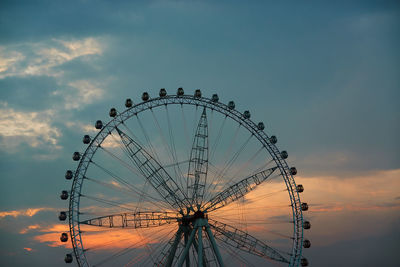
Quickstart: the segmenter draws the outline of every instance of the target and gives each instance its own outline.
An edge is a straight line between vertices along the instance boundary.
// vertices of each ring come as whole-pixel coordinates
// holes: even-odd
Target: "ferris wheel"
[[[59,221],[69,221],[70,232],[61,234],[60,241],[65,242],[71,241],[73,251],[65,255],[65,263],[71,263],[75,260],[79,266],[275,266],[308,266],[308,260],[302,256],[304,248],[310,248],[311,242],[303,237],[304,229],[310,229],[311,223],[303,218],[303,212],[308,210],[308,204],[300,201],[299,193],[303,192],[303,186],[295,183],[296,168],[287,165],[288,152],[278,149],[276,136],[266,134],[264,122],[252,122],[250,111],[238,112],[233,101],[223,104],[216,93],[211,98],[203,97],[200,90],[195,90],[194,96],[186,94],[179,87],[175,95],[168,95],[165,89],[160,89],[158,97],[151,98],[147,92],[142,93],[141,102],[136,104],[130,99],[126,100],[124,110],[110,109],[108,122],[96,121],[94,131],[84,136],[82,152],[74,152],[72,157],[78,164],[75,170],[67,170],[65,178],[72,181],[71,189],[62,191],[60,198],[69,201],[69,209],[59,213]]]

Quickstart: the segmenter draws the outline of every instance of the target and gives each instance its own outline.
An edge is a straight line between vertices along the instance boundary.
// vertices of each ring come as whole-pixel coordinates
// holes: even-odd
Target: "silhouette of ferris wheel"
[[[71,263],[75,257],[79,266],[267,266],[307,266],[308,262],[302,255],[302,249],[310,247],[310,241],[303,238],[303,229],[310,229],[310,223],[303,219],[303,212],[309,209],[307,203],[301,202],[299,195],[304,189],[302,185],[296,185],[294,178],[298,170],[287,165],[288,152],[276,148],[277,137],[266,134],[264,122],[254,123],[248,110],[242,113],[235,109],[235,103],[231,101],[226,104],[221,103],[216,93],[210,98],[203,97],[200,90],[195,90],[194,95],[187,95],[182,88],[178,88],[176,95],[168,95],[165,89],[160,90],[159,97],[151,98],[147,92],[143,93],[141,103],[135,104],[127,98],[123,112],[111,107],[109,113],[111,120],[105,123],[98,119],[95,124],[95,132],[83,136],[84,151],[73,153],[73,160],[78,162],[76,169],[66,171],[66,180],[73,180],[71,190],[62,190],[61,199],[69,201],[69,209],[58,214],[60,221],[69,220],[70,233],[61,233],[61,242],[67,242],[70,236],[73,252],[65,255],[65,263]]]

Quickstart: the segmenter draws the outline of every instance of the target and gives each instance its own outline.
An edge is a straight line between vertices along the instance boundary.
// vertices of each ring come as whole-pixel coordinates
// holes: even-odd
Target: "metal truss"
[[[281,253],[269,246],[267,244],[245,232],[234,227],[214,220],[209,220],[211,228],[214,230],[214,234],[215,238],[229,245],[244,251],[261,257],[265,257],[275,261],[289,263],[290,261],[281,255]]]
[[[184,193],[164,168],[144,149],[136,142],[118,128],[116,128],[126,149],[127,150],[132,161],[145,178],[166,202],[170,204],[173,208],[182,212],[190,205],[188,199]]]
[[[202,203],[207,176],[208,166],[208,129],[207,120],[206,109],[204,108],[200,119],[197,128],[193,142],[189,163],[188,172],[187,187],[189,191],[189,196],[191,199],[191,204],[196,206],[198,210]]]
[[[179,214],[168,212],[139,212],[135,213],[125,213],[109,215],[90,219],[82,221],[79,223],[94,226],[113,228],[145,228],[161,226],[166,224],[170,224],[177,221]]]
[[[259,185],[267,179],[278,167],[274,167],[269,169],[262,171],[244,179],[238,182],[224,190],[215,196],[209,201],[207,203],[204,208],[204,211],[210,212],[223,207],[235,201],[244,197],[248,193],[253,190]]]

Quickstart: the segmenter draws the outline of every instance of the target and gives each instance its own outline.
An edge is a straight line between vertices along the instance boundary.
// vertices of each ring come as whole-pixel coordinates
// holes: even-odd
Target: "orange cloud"
[[[41,243],[46,243],[48,246],[53,247],[57,247],[62,246],[68,248],[72,248],[71,243],[72,242],[62,242],[60,241],[60,237],[61,233],[65,232],[69,234],[69,228],[67,224],[55,224],[44,227],[40,227],[35,229],[40,229],[39,232],[44,233],[38,235],[34,237],[34,241],[35,240]]]
[[[158,241],[153,239],[149,237],[145,237],[140,235],[135,231],[124,229],[113,231],[104,231],[100,232],[88,233],[84,236],[85,238],[84,243],[85,247],[97,247],[104,244],[109,244],[111,245],[103,248],[104,249],[109,249],[121,248],[119,249],[131,247],[133,243],[137,245],[133,247],[141,247],[148,244],[153,243],[157,243]],[[101,247],[97,248],[101,250]]]
[[[31,230],[35,230],[40,228],[41,227],[37,224],[33,225],[30,225],[27,227],[23,229],[18,233],[23,234],[24,234]]]
[[[68,232],[69,230],[69,228],[67,224],[52,224],[54,225],[45,226],[47,227],[42,227],[40,228],[40,232],[60,232],[58,233],[64,232]]]
[[[302,202],[307,202],[310,210],[302,212],[305,219],[311,221],[312,227],[303,234],[315,245],[325,245],[352,238],[359,238],[386,233],[399,220],[400,200],[399,190],[400,186],[400,169],[394,170],[363,172],[362,174],[346,177],[329,175],[318,177],[295,176],[296,184],[303,184],[305,191],[299,194]],[[292,215],[288,192],[283,190],[285,186],[283,182],[271,183],[267,181],[253,191],[247,194],[244,200],[240,200],[216,211],[208,214],[209,218],[225,223],[246,231],[255,237],[273,242],[281,234],[290,236],[293,232],[291,223],[286,223],[290,220]]]
[[[329,212],[350,211],[359,211],[368,210],[372,211],[398,209],[400,209],[400,203],[391,203],[391,202],[376,204],[372,203],[360,202],[356,202],[351,204],[341,203],[336,203],[324,205],[320,205],[314,206],[310,203],[310,212],[317,212],[315,213],[322,212]]]
[[[113,229],[102,227],[85,226],[81,225],[81,230],[84,234],[83,238],[84,246],[87,248],[99,247],[96,249],[111,249],[132,247],[132,244],[137,244],[137,248],[147,244],[159,242],[157,240],[143,235],[132,229]],[[69,234],[69,228],[67,225],[59,224],[55,224],[39,230],[44,234],[40,234],[34,237],[35,240],[41,243],[45,243],[51,247],[60,247],[73,248],[69,239],[68,242],[61,242],[60,237],[61,233],[65,232]],[[153,233],[157,233],[156,229]],[[103,244],[109,244],[106,246]]]
[[[303,216],[308,220],[310,220],[312,225],[311,230],[306,231],[305,235],[310,239],[312,243],[318,246],[325,246],[340,241],[381,235],[386,233],[399,218],[400,202],[396,199],[399,195],[398,190],[400,186],[400,169],[395,170],[375,171],[352,176],[340,176],[304,177],[300,176],[296,177],[296,182],[304,185],[305,191],[300,195],[301,200],[309,204],[309,211],[303,212]]]
[[[48,208],[42,207],[44,208],[30,208],[21,210],[7,211],[1,211],[0,214],[0,219],[5,217],[10,216],[15,218],[17,217],[24,216],[31,217],[35,215],[39,212],[44,211],[50,211],[55,209],[53,208]]]
[[[398,213],[400,206],[398,190],[400,186],[400,170],[373,172],[367,174],[347,178],[330,176],[315,178],[296,176],[296,183],[304,185],[305,191],[300,194],[301,200],[309,204],[309,210],[303,213],[305,218],[311,220],[312,229],[305,232],[306,236],[319,245],[348,239],[351,235],[358,236],[371,235],[371,225],[365,222],[367,217],[369,222],[381,221],[379,225],[374,228],[374,232],[383,231],[386,226],[391,223],[393,215]],[[248,194],[245,198],[209,214],[209,218],[217,220],[247,231],[257,237],[272,241],[280,239],[286,235],[291,235],[293,227],[289,221],[292,215],[288,193],[284,189],[286,184],[277,182],[271,183],[267,182]],[[174,232],[170,226],[144,230],[107,228],[82,225],[81,229],[84,248],[94,248],[98,250],[120,249],[134,246],[141,247],[147,244],[159,242],[161,234],[169,235]],[[33,230],[39,231],[34,240],[52,247],[63,246],[71,249],[71,241],[63,243],[60,240],[60,233],[65,232],[69,233],[68,224],[55,224],[44,227],[29,226],[26,231]],[[170,229],[170,233],[161,232]],[[373,215],[383,215],[387,216],[371,216]]]
[[[30,252],[34,250],[31,248],[26,247],[23,249]]]
[[[398,195],[398,188],[400,188],[400,169],[395,170],[381,171],[376,171],[361,175],[346,178],[340,177],[330,176],[315,178],[310,178],[298,176],[295,181],[304,185],[305,190],[301,195],[301,200],[308,203],[310,207],[309,212],[332,212],[346,210],[350,211],[367,210],[396,210],[400,209],[400,202],[395,200]]]
[[[58,233],[53,232],[55,233],[48,233],[39,235],[34,237],[34,241],[35,240],[41,243],[46,243],[48,246],[53,247],[60,247],[62,246],[68,248],[72,248],[71,243],[72,242],[61,242],[60,240],[60,236],[62,232],[56,232]]]

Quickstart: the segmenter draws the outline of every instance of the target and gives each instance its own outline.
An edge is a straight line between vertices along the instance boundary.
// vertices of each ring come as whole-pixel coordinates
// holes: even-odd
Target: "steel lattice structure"
[[[168,95],[161,89],[160,97],[150,98],[146,92],[142,96],[143,102],[133,105],[129,98],[126,103],[127,109],[120,113],[113,109],[109,112],[112,119],[107,124],[95,125],[100,131],[92,138],[85,136],[84,141],[88,145],[84,152],[75,154],[73,159],[80,162],[73,173],[67,172],[66,179],[73,179],[71,191],[61,196],[64,200],[69,197],[69,207],[68,214],[71,240],[75,257],[79,266],[91,266],[84,243],[82,227],[135,230],[154,229],[171,225],[178,226],[167,242],[161,242],[165,247],[151,260],[153,266],[214,266],[225,266],[221,247],[228,251],[233,249],[290,266],[306,266],[307,262],[302,256],[302,248],[306,246],[303,240],[303,228],[308,229],[304,224],[302,211],[308,210],[307,204],[300,201],[299,194],[303,189],[301,185],[297,186],[293,177],[297,172],[295,168],[290,168],[285,160],[287,156],[286,151],[280,151],[275,144],[277,138],[266,134],[262,123],[256,124],[250,118],[250,112],[242,113],[235,109],[232,101],[227,105],[219,102],[216,94],[211,98],[202,97],[198,89],[194,95],[185,95],[182,90],[175,95]],[[292,233],[290,233],[291,246],[290,251],[283,252],[271,246],[266,242],[235,226],[212,218],[213,212],[223,209],[246,198],[249,194],[268,181],[273,174],[281,177],[285,184],[291,213]],[[197,118],[190,150],[190,156],[187,161],[186,188],[178,182],[177,174],[167,170],[168,166],[162,163],[150,141],[148,146],[140,143],[126,125],[128,121],[146,112],[154,115],[154,109],[165,107],[167,111],[170,106],[201,108],[201,116]],[[214,112],[237,123],[238,127],[245,130],[258,141],[259,147],[269,155],[273,166],[259,170],[219,190],[211,190],[212,183],[208,181],[210,162],[209,124],[206,112]],[[92,196],[83,192],[84,184],[94,179],[86,174],[91,166],[96,165],[96,156],[100,148],[115,158],[119,159],[122,165],[142,177],[146,186],[155,194],[154,199],[150,196],[144,201],[146,194],[142,192],[142,203],[156,202],[161,199],[168,210],[161,211],[140,209],[140,204],[133,210],[91,217],[84,212],[81,206],[81,198],[87,198],[94,202],[101,202],[106,205],[122,206],[130,203],[122,204],[113,199],[102,199],[98,196]],[[111,135],[118,141],[128,160],[124,161],[106,149],[105,141]],[[127,181],[119,178],[118,183],[96,182],[101,185],[108,186],[123,184],[129,189],[135,190]],[[100,164],[99,169],[103,170],[113,177],[119,177]],[[175,159],[174,168],[179,165],[176,154],[171,153],[170,157]],[[71,262],[72,257],[69,253],[64,261]],[[167,144],[171,148],[176,145],[173,140]],[[162,135],[158,120],[154,119]],[[65,219],[60,213],[60,220]],[[89,216],[83,219],[83,215]]]

